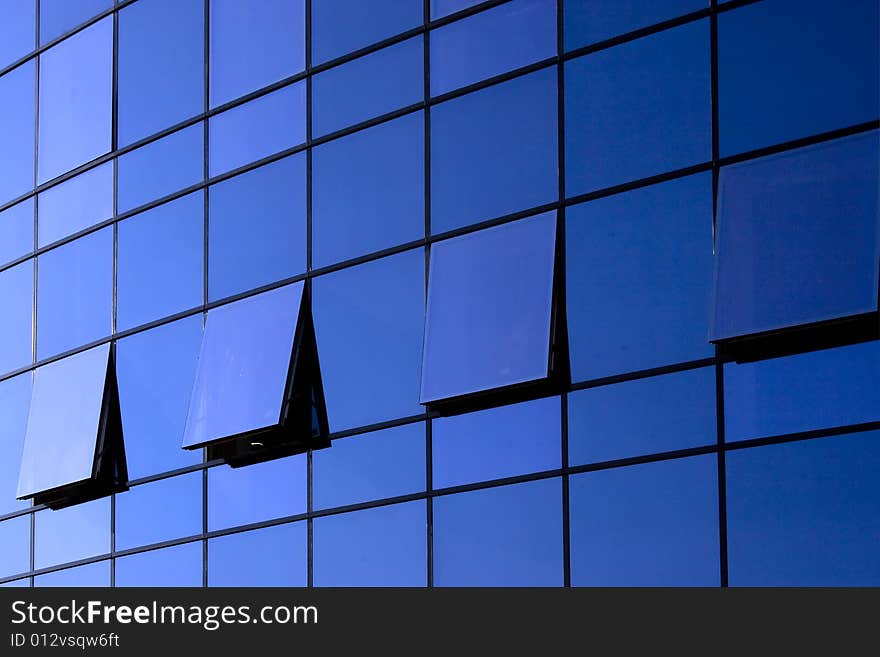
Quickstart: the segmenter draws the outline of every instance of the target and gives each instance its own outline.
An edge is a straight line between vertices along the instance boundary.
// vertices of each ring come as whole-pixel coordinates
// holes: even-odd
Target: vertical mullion
[[[40,72],[40,56],[35,56],[34,123],[35,128],[34,137],[34,151],[33,184],[35,190],[38,178],[39,144],[39,94]],[[33,264],[32,327],[32,365],[36,363],[37,309],[38,261],[36,255],[32,259]],[[29,528],[30,539],[29,566],[31,572],[35,571],[35,512],[31,510]],[[35,253],[38,246],[38,195],[34,192],[33,199],[34,206],[33,215],[33,249]],[[35,48],[39,48],[40,4],[39,0],[35,0]],[[31,575],[29,583],[31,587],[35,587],[35,578]],[[35,375],[33,368],[29,373],[32,382]]]
[[[430,254],[431,216],[431,129],[430,114],[431,110],[430,99],[430,36],[431,0],[423,0],[423,25],[424,29],[423,46],[424,117],[424,233],[426,241],[425,252],[425,302],[427,302],[427,296]],[[426,497],[426,582],[428,587],[434,587],[433,515],[433,438],[432,421],[430,417],[425,422]]]
[[[306,285],[310,285],[310,279],[312,268],[312,201],[313,189],[312,178],[313,174],[312,115],[312,23],[311,0],[305,0],[304,40],[305,44],[306,92],[306,254]],[[307,505],[307,587],[314,587],[314,533],[312,513],[314,508],[313,491],[313,454],[310,448],[306,454],[307,465],[306,471]]]
[[[210,0],[204,0],[203,15],[203,106],[206,115],[210,107]],[[209,290],[208,283],[209,249],[209,198],[210,188],[206,186],[203,191],[203,303],[207,306]],[[202,467],[202,532],[205,536],[208,531],[208,468]],[[203,182],[207,182],[209,175],[209,120],[206,116],[203,122]],[[202,586],[207,588],[209,580],[209,558],[208,541],[203,539],[202,544]],[[207,448],[202,448],[203,466],[207,459]],[[203,331],[206,323],[207,312],[202,313]]]

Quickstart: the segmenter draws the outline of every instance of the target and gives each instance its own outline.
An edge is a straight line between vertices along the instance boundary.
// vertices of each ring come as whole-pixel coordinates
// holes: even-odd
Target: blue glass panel
[[[717,463],[714,454],[586,473],[570,478],[571,530],[571,576],[573,586],[719,586],[719,549]]]
[[[299,82],[224,112],[209,119],[209,172],[212,177],[305,142],[306,91],[305,82]]]
[[[712,356],[713,350],[707,339],[707,321],[712,275],[712,198],[711,177],[708,173],[684,178],[581,204],[568,208],[566,230],[567,304],[572,380],[589,379]]]
[[[440,497],[434,500],[434,581],[437,586],[561,586],[563,582],[562,490],[559,478],[526,483]]]
[[[204,129],[201,123],[181,130],[120,157],[117,165],[118,193],[118,211],[122,213],[199,182],[203,179],[204,139]]]
[[[33,277],[34,268],[33,259],[5,270],[0,271],[0,306],[3,310],[3,319],[0,323],[0,372],[7,372],[32,363],[33,291],[34,282]]]
[[[0,521],[0,578],[28,571],[30,570],[30,514]]]
[[[62,570],[35,577],[35,587],[110,587],[110,561],[102,561],[82,566]]]
[[[5,155],[0,160],[0,203],[5,202],[33,189],[34,183],[35,125],[35,65],[33,60],[0,77],[0,96],[5,100],[0,107],[0,119],[4,128],[0,133],[0,151]]]
[[[424,114],[417,112],[322,145],[313,150],[313,262],[316,268],[424,237],[425,178],[424,173]]]
[[[375,508],[357,512],[330,516],[315,519],[313,524],[314,584],[318,586],[425,586],[427,582],[426,531],[426,509],[423,500],[408,503]]]
[[[467,18],[439,28],[432,32],[430,41],[431,72],[430,76],[431,94],[436,96],[556,55],[556,0],[514,0]]]
[[[29,505],[29,502],[16,501],[18,475],[22,450],[26,431],[32,384],[32,374],[26,373],[0,382],[0,415],[3,419],[3,427],[0,431],[0,515],[16,511]]]
[[[40,55],[39,154],[39,184],[47,181],[109,151],[111,146],[113,19],[107,17]]]
[[[110,333],[113,278],[113,230],[108,227],[48,252],[38,258],[37,345],[37,358],[42,359],[104,337]]]
[[[423,73],[424,69],[422,37],[416,37],[318,74],[313,79],[313,128],[315,136],[320,136],[421,101],[424,97]]]
[[[551,330],[556,228],[556,214],[552,212],[435,243],[431,251],[422,376],[421,399],[423,403],[541,379],[548,375]]]
[[[304,272],[306,267],[306,163],[304,154],[298,154],[222,182],[209,188],[209,300],[215,300],[281,280]]]
[[[419,367],[424,319],[424,250],[418,249],[315,278],[313,282],[314,317],[331,432],[419,413],[424,409],[418,404]]]
[[[115,546],[118,551],[197,534],[202,531],[202,497],[203,473],[200,471],[135,486],[125,493],[116,495]]]
[[[376,432],[357,435],[334,441],[331,449],[313,452],[313,499],[315,508],[331,508],[419,492],[425,490],[425,427],[422,422]]]
[[[564,0],[564,33],[566,50],[588,45],[708,7],[710,0],[608,0]]]
[[[209,311],[183,439],[183,447],[191,447],[238,434],[278,425],[280,421],[303,288],[300,282],[251,297]]]
[[[718,196],[718,228],[713,339],[723,339],[878,310],[878,281],[880,277],[880,202],[877,195],[880,171],[880,132],[875,131],[722,168]]]
[[[111,517],[111,505],[110,498],[104,498],[58,510],[46,510],[38,512],[35,517],[35,565],[36,569],[110,553]]]
[[[113,217],[113,162],[108,162],[38,194],[38,246],[42,247],[97,224]]]
[[[120,222],[118,226],[117,267],[117,329],[124,330],[202,304],[204,290],[204,193],[196,192]]]
[[[452,417],[436,418],[432,424],[433,488],[441,488],[559,468],[561,464],[561,437],[560,432],[561,406],[558,396]]]
[[[110,347],[108,343],[36,369],[18,485],[18,497],[25,497],[91,478],[98,435]]]
[[[298,455],[236,469],[225,466],[213,467],[208,472],[208,525],[209,531],[304,513],[306,509],[306,455]]]
[[[204,110],[204,0],[140,0],[119,12],[118,59],[118,138],[120,146],[125,146]]]
[[[727,507],[729,570],[730,585],[735,586],[880,586],[880,558],[876,549],[880,541],[880,488],[877,477],[880,466],[880,432],[865,433],[733,451],[727,454]]]
[[[25,578],[11,581],[0,584],[0,587],[30,587],[30,578]]]
[[[726,440],[736,440],[791,433],[880,420],[880,388],[877,384],[880,371],[880,341],[751,363],[724,365]]]
[[[202,587],[203,574],[202,543],[197,541],[168,548],[141,553],[118,559],[115,564],[115,586],[121,587]]]
[[[305,4],[303,0],[262,0],[258,2],[241,2],[237,0],[210,0],[210,106],[215,107],[301,71],[305,65]]]
[[[550,68],[434,106],[431,113],[432,232],[437,233],[557,200],[557,89],[555,69]]]
[[[313,64],[320,64],[421,25],[423,18],[423,0],[373,0],[366,2],[359,0],[322,0],[311,5],[311,43]]]
[[[718,19],[719,79],[719,131],[721,154],[727,155],[875,119],[880,115],[880,59],[876,55],[880,46],[880,10],[875,0],[853,0],[842,4],[827,0],[769,0],[720,14]]]
[[[3,8],[3,20],[0,24],[0,68],[4,67],[34,50],[36,38],[36,0],[18,0],[11,2],[5,2]]]
[[[201,462],[201,452],[180,449],[202,338],[202,315],[191,317],[122,339],[117,344],[117,373],[125,442],[127,469],[131,480]]]
[[[566,193],[571,195],[589,192],[707,161],[711,156],[709,21],[702,20],[639,39],[567,62],[565,67]]]
[[[208,541],[208,586],[241,587],[303,587],[307,585],[307,526],[305,522],[296,522],[222,537]]]
[[[34,199],[30,198],[0,213],[0,266],[34,250]]]
[[[431,6],[431,18],[436,19],[478,4],[484,0],[430,0]]]
[[[40,43],[44,44],[80,25],[113,5],[113,0],[40,0]]]
[[[713,367],[688,371],[572,392],[568,397],[569,461],[571,465],[607,461],[716,443],[715,376]]]

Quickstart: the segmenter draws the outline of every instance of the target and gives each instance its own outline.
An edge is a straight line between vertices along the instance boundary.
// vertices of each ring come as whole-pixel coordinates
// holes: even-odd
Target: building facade
[[[11,0],[0,8],[0,580],[3,586],[770,586],[880,585],[880,343],[877,339],[879,20],[877,0],[504,0],[123,0]],[[231,467],[199,437],[183,449],[198,399],[217,400],[219,381],[206,367],[212,318],[237,308],[245,320],[226,323],[245,356],[287,365],[291,350],[272,351],[271,322],[242,331],[258,300],[297,289],[287,309],[312,321],[330,446]],[[48,505],[46,469],[72,467],[68,440],[86,405],[102,410],[117,393],[125,460],[116,492]],[[109,441],[113,404],[87,428],[89,483],[98,473],[94,434]],[[55,374],[96,354],[91,378]],[[242,397],[273,395],[250,386],[224,401],[231,416]]]

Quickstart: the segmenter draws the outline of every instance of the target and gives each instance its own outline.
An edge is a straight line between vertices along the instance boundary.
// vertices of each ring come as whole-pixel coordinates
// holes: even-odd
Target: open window
[[[209,310],[183,440],[184,449],[207,447],[209,460],[221,459],[236,467],[329,446],[327,419],[311,310],[309,289],[302,281]]]
[[[127,474],[115,365],[115,348],[110,344],[105,344],[38,368],[34,375],[31,400],[20,470],[17,497],[56,509],[126,490]]]
[[[880,213],[878,209],[878,162],[880,158],[880,132],[872,131],[722,168],[718,196],[714,304],[710,340],[719,345],[723,354],[744,361],[859,342],[880,337],[880,320],[878,316],[878,282],[880,278]]]
[[[562,288],[562,272],[556,213],[550,212],[435,243],[431,249],[421,387],[421,403],[442,413],[454,413],[515,401],[558,390],[569,381],[569,360]]]

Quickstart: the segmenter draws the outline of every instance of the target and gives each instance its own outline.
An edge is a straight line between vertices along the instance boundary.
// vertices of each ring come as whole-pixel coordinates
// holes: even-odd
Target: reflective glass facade
[[[26,0],[0,8],[0,586],[633,586],[880,585],[880,340],[738,363],[710,342],[712,328],[723,337],[877,310],[880,17],[876,0],[758,0],[651,2],[641,0],[260,0]],[[208,317],[245,313],[227,327],[239,352],[265,352],[248,386],[271,411],[272,423],[254,411],[211,428],[211,439],[275,423],[285,395],[284,368],[301,298],[310,304],[332,443],[326,448],[231,469],[204,449],[182,450],[191,400],[224,398],[198,370]],[[16,499],[23,451],[33,486],[51,475],[49,441],[64,439],[66,418],[48,418],[45,409],[83,406],[40,379],[107,350],[112,344],[130,489],[56,510]],[[237,382],[225,343],[210,347],[212,365]],[[299,294],[258,317],[249,309],[292,288]],[[473,402],[451,415],[422,403],[452,397]],[[518,388],[552,371],[564,375],[545,388]],[[92,412],[75,433],[83,446],[94,438]],[[255,327],[266,320],[284,339]]]

